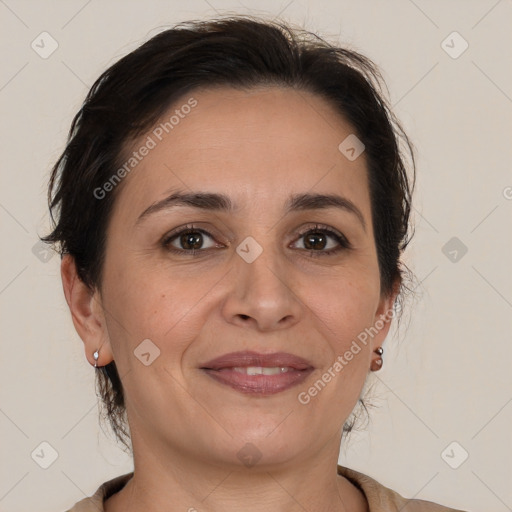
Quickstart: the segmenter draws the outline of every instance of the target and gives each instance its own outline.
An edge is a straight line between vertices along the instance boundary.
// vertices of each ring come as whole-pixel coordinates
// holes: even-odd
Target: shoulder
[[[349,480],[363,492],[369,504],[369,512],[457,512],[465,512],[463,511],[446,507],[429,501],[413,499],[407,499],[396,492],[384,486],[374,479],[360,472],[338,465],[338,473]]]
[[[407,499],[396,492],[384,486],[374,479],[360,472],[338,465],[338,473],[349,480],[363,492],[369,504],[369,512],[466,512],[456,509],[450,508],[428,501],[413,499]],[[78,502],[66,512],[104,512],[103,502],[109,497],[123,488],[132,476],[133,472],[115,478],[103,483],[92,496]]]
[[[121,490],[125,486],[129,479],[133,476],[133,472],[131,472],[114,478],[103,483],[91,497],[85,498],[78,502],[70,509],[65,512],[104,512],[103,502],[113,494]]]

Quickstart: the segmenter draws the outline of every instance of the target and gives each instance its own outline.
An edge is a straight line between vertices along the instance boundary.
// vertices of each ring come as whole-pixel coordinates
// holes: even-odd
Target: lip
[[[282,352],[266,354],[250,351],[243,351],[226,354],[205,363],[200,367],[209,377],[242,393],[257,395],[271,395],[286,390],[303,382],[313,372],[314,368],[306,359],[291,354]],[[274,375],[248,375],[234,370],[235,367],[288,367],[290,371]]]
[[[305,370],[313,367],[307,360],[289,353],[281,352],[269,353],[265,354],[252,351],[241,351],[239,352],[234,352],[222,355],[201,365],[201,369],[207,369],[218,370],[226,368],[243,367],[253,366],[260,367],[290,367],[296,370]]]

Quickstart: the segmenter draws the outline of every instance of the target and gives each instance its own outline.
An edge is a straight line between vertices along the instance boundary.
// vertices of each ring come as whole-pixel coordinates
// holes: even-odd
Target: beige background
[[[39,1],[1,0],[0,4],[1,66],[0,93],[2,154],[1,165],[0,220],[3,245],[0,279],[1,330],[2,338],[0,414],[1,442],[0,511],[62,511],[96,490],[100,483],[132,469],[131,461],[99,426],[93,372],[83,353],[83,346],[73,328],[61,290],[58,256],[45,262],[32,251],[38,234],[45,234],[48,227],[45,195],[49,169],[63,148],[70,122],[91,84],[103,70],[152,35],[178,21],[228,12],[277,15],[366,53],[381,67],[390,89],[391,100],[417,148],[419,180],[415,206],[416,235],[406,258],[422,284],[418,301],[410,306],[410,326],[387,337],[383,370],[374,377],[378,408],[371,410],[371,421],[365,431],[354,434],[340,453],[340,463],[367,473],[405,496],[427,499],[472,511],[512,511],[512,376],[511,367],[512,257],[511,223],[512,215],[511,134],[512,106],[512,4],[510,0],[291,1],[217,0],[184,2],[172,1]],[[31,48],[31,42],[45,30],[58,42],[58,49],[45,60]],[[442,42],[456,30],[470,47],[455,59],[443,49]],[[452,262],[441,249],[454,236],[469,249],[458,261]],[[45,470],[34,459],[45,441],[58,453],[58,458]],[[453,54],[463,48],[458,35],[446,40]],[[456,470],[449,466],[460,463],[464,449],[470,456]],[[454,441],[459,444],[445,454],[444,449]],[[45,458],[52,451],[44,445]]]

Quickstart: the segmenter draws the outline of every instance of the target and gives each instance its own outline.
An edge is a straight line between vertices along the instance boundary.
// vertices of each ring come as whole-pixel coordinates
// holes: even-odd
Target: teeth
[[[275,375],[287,372],[292,369],[288,367],[233,367],[233,370],[242,373],[249,375]]]

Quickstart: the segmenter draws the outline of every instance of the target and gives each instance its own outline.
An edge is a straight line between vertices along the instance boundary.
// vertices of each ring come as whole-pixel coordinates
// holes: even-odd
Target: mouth
[[[291,354],[283,353],[264,354],[246,351],[227,354],[204,364],[199,368],[207,375],[218,382],[244,394],[248,394],[265,396],[274,394],[284,391],[301,383],[311,374],[314,368],[307,360]]]

